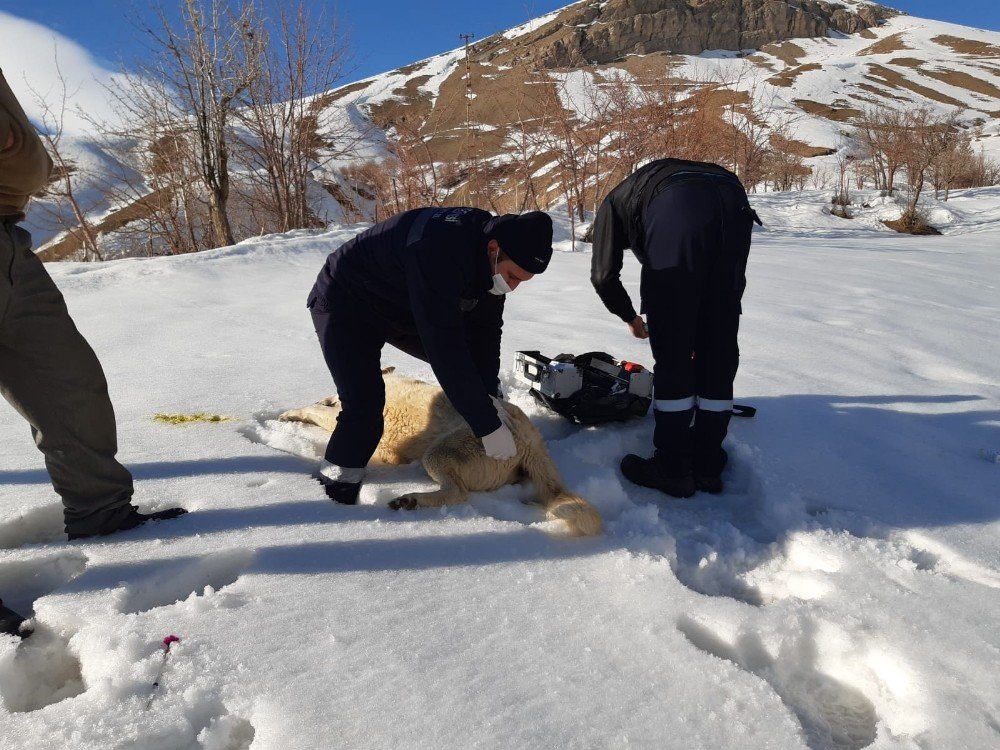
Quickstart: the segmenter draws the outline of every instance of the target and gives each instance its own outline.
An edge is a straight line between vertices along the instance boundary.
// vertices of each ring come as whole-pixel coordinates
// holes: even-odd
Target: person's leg
[[[738,186],[722,183],[718,187],[722,219],[722,229],[715,263],[706,282],[695,355],[698,409],[693,429],[695,482],[699,489],[711,492],[722,491],[721,473],[729,459],[723,445],[732,414],[733,386],[739,362],[738,334],[741,296],[745,285],[745,272],[750,244],[752,222],[749,212],[745,211],[746,196]]]
[[[382,436],[385,393],[380,362],[384,338],[352,298],[334,293],[312,307],[311,314],[323,354],[334,381],[341,410],[324,455],[325,460],[320,476],[330,499],[350,505],[356,502],[364,472]]]
[[[653,441],[657,457],[665,473],[673,478],[691,473],[692,450],[689,428],[694,414],[696,373],[692,355],[697,333],[697,314],[700,292],[696,277],[681,269],[668,269],[652,272],[656,279],[647,282],[649,287],[656,290],[656,297],[645,304],[651,349],[654,360],[654,395],[653,410],[655,423]]]
[[[674,496],[685,497],[693,493],[692,463],[693,457],[691,426],[695,407],[696,371],[692,356],[697,338],[698,318],[705,276],[711,269],[711,259],[706,252],[716,237],[717,200],[711,186],[700,180],[669,186],[652,200],[646,212],[646,263],[643,270],[642,295],[654,361],[654,458],[647,460],[627,455],[622,464],[623,472],[631,481],[656,488]]]
[[[719,492],[723,489],[720,476],[728,460],[728,455],[722,446],[727,433],[733,407],[733,384],[739,360],[737,337],[739,318],[738,312],[731,306],[722,304],[708,309],[702,319],[695,359],[697,378],[698,405],[693,428],[693,468],[697,488],[711,492]]]
[[[2,268],[10,285],[9,301],[0,318],[0,393],[29,423],[37,445],[44,457],[54,488],[63,500],[66,531],[74,537],[108,533],[120,529],[136,511],[130,504],[133,488],[131,475],[116,459],[117,431],[104,373],[94,352],[74,325],[61,295],[42,264],[30,250],[30,235],[20,228],[5,223],[0,230],[0,242],[11,249],[13,256],[9,266]]]

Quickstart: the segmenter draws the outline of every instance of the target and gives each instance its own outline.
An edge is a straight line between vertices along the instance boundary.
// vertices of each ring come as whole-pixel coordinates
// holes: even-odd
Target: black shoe
[[[0,633],[18,636],[23,639],[29,637],[33,631],[30,629],[21,629],[22,623],[26,620],[22,616],[4,606],[0,599]]]
[[[622,459],[620,467],[623,474],[628,480],[641,486],[659,490],[673,497],[682,498],[691,497],[695,492],[695,486],[693,477],[690,473],[677,477],[670,477],[663,474],[660,468],[659,462],[652,458],[648,459],[632,454],[628,454]]]
[[[722,481],[721,476],[708,476],[695,474],[694,477],[694,483],[697,490],[711,494],[720,494],[723,490],[724,486]]]
[[[78,533],[68,533],[69,541],[96,536],[105,536],[115,533],[135,528],[149,521],[171,520],[189,512],[183,508],[171,508],[150,513],[140,513],[134,506],[128,516],[115,528],[94,534]]]
[[[361,486],[361,482],[329,482],[328,480],[321,482],[329,499],[339,504],[352,505],[357,505]]]

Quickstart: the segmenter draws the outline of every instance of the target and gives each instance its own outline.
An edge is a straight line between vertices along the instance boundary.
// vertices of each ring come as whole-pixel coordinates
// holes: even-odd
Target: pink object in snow
[[[180,638],[174,635],[169,635],[163,639],[163,646],[169,651],[171,644],[176,642],[180,642]]]

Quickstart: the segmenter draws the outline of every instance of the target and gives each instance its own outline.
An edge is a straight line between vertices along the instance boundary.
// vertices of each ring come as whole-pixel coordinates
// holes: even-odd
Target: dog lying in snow
[[[409,493],[390,502],[390,508],[408,510],[467,502],[470,492],[492,491],[528,478],[533,483],[548,518],[563,520],[575,535],[597,535],[602,529],[602,518],[591,504],[567,490],[547,450],[542,436],[519,407],[506,402],[498,402],[507,413],[518,454],[509,460],[495,460],[486,456],[481,444],[438,386],[392,374],[393,368],[384,369],[386,390],[383,436],[376,450],[375,460],[390,465],[405,464],[420,460],[428,474],[441,488],[431,492]],[[329,431],[333,431],[340,410],[338,399],[331,397],[311,406],[287,411],[280,416],[280,420],[310,423]]]

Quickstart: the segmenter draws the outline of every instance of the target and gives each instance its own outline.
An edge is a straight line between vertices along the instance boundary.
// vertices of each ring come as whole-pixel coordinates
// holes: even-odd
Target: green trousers
[[[129,513],[133,486],[131,474],[117,460],[117,428],[104,374],[95,353],[73,323],[62,296],[43,265],[31,250],[31,234],[16,225],[16,218],[0,216],[0,393],[28,421],[38,449],[42,452],[54,488],[63,500],[66,533],[97,534],[114,530]]]

